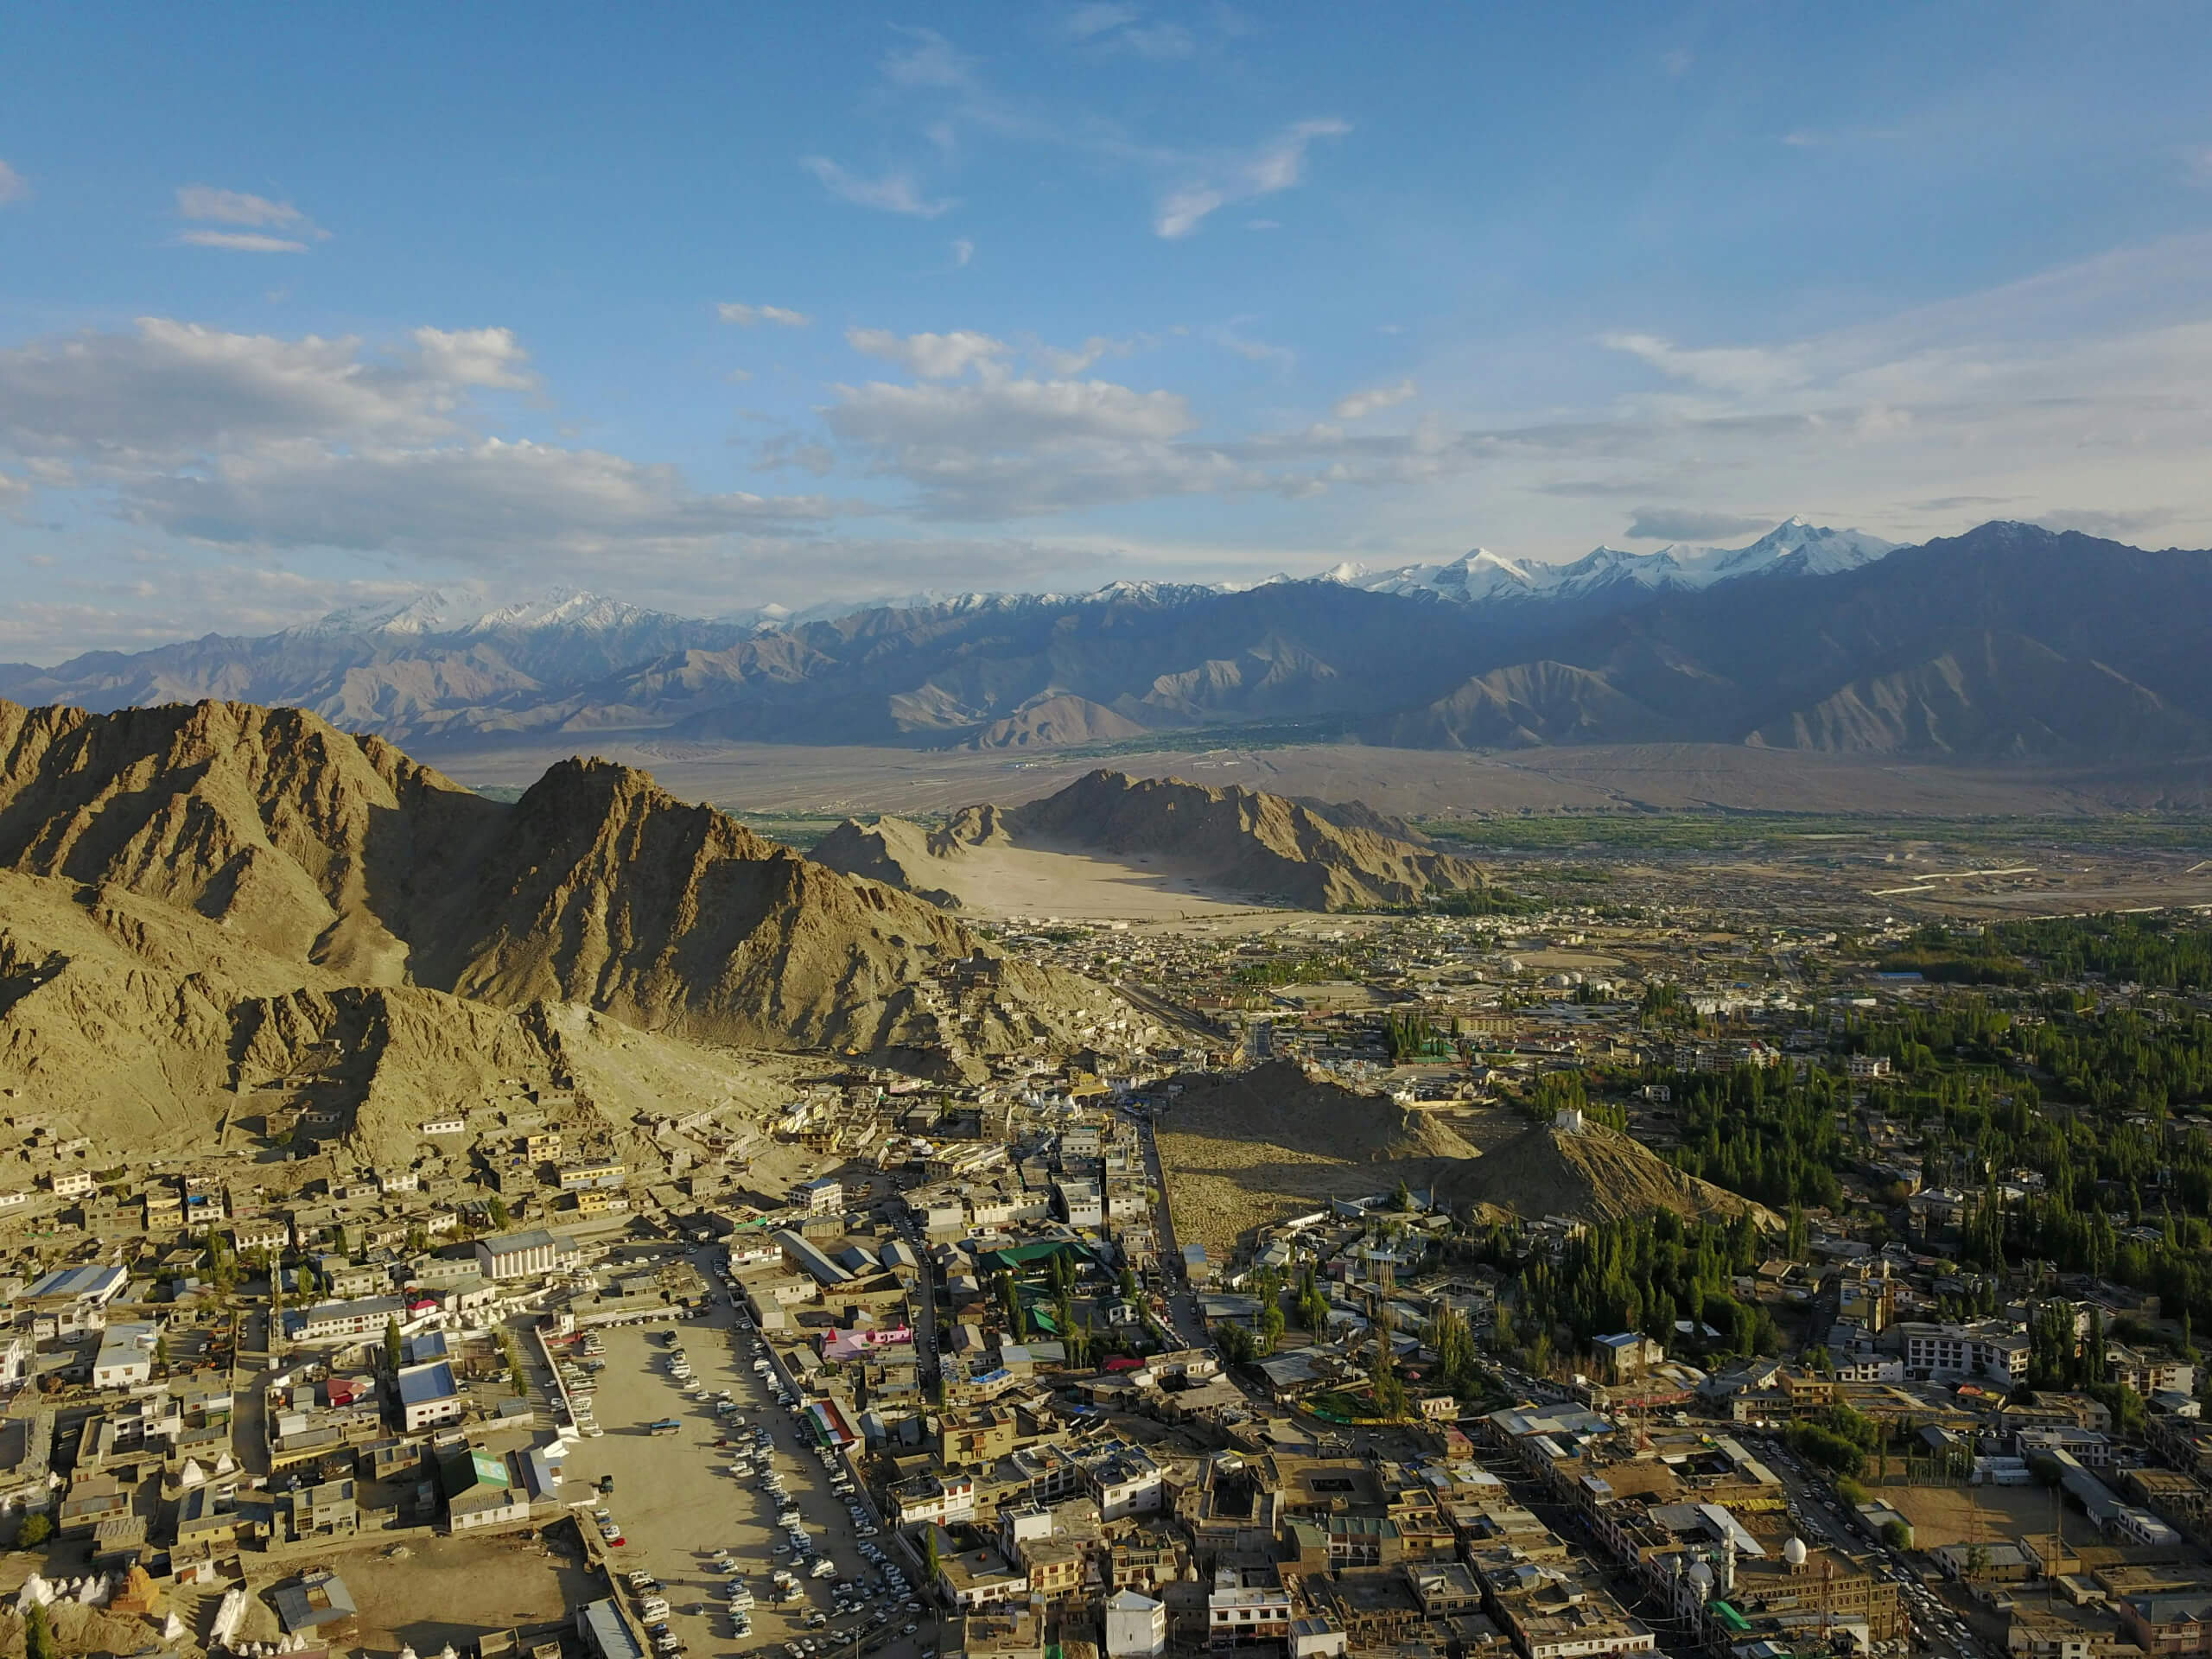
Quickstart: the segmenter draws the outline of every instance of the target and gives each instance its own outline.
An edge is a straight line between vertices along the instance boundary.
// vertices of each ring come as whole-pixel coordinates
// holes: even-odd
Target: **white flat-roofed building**
[[[496,1282],[543,1276],[556,1270],[564,1254],[562,1241],[544,1230],[528,1230],[476,1241],[476,1255],[481,1275]]]

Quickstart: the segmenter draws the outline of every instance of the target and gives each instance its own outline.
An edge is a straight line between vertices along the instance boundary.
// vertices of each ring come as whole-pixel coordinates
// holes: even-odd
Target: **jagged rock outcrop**
[[[1408,905],[1434,893],[1478,887],[1484,880],[1479,866],[1430,847],[1411,830],[1356,802],[1343,806],[1292,799],[1235,786],[1213,788],[1172,778],[1141,779],[1101,769],[1041,799],[1015,807],[965,807],[935,830],[890,817],[867,827],[848,819],[815,848],[811,857],[835,868],[930,895],[944,892],[944,874],[971,848],[1003,845],[1114,857],[1158,856],[1211,884],[1275,903],[1327,911]]]

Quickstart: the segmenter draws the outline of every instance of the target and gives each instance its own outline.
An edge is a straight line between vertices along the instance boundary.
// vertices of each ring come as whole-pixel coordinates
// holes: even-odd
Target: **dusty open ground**
[[[768,1425],[775,1438],[774,1460],[810,1532],[845,1579],[866,1572],[843,1500],[829,1491],[827,1472],[750,1367],[752,1357],[733,1352],[728,1305],[719,1303],[710,1320],[610,1330],[594,1408],[605,1437],[583,1441],[569,1458],[569,1493],[582,1497],[603,1473],[613,1473],[617,1488],[607,1504],[628,1541],[614,1555],[622,1572],[643,1567],[662,1581],[676,1632],[698,1653],[750,1652],[776,1648],[804,1632],[804,1616],[830,1607],[830,1580],[806,1580],[804,1599],[779,1609],[768,1603],[769,1573],[782,1562],[772,1553],[781,1537],[771,1497],[725,1472],[733,1453],[713,1444],[723,1433],[710,1397],[723,1388],[733,1390],[748,1425]],[[751,1637],[736,1643],[721,1592],[728,1582],[709,1560],[717,1548],[728,1548],[745,1561],[744,1577],[757,1596]],[[665,1371],[664,1331],[676,1331],[709,1399],[694,1401]],[[644,1425],[671,1415],[683,1424],[676,1436],[652,1437]],[[917,1643],[900,1638],[878,1651],[896,1659],[913,1659]],[[932,1626],[924,1618],[917,1637],[932,1643]],[[894,1633],[913,1616],[902,1611],[887,1627]],[[888,1530],[874,1541],[891,1547]]]
[[[930,860],[921,877],[956,897],[964,915],[1009,918],[1124,919],[1147,922],[1183,921],[1248,914],[1261,907],[1206,883],[1168,860],[1144,856],[1125,861],[1064,852],[986,845],[965,847],[955,856]]]
[[[492,1630],[529,1627],[560,1621],[570,1608],[606,1593],[595,1577],[585,1572],[572,1538],[559,1553],[547,1549],[534,1529],[487,1539],[442,1536],[410,1541],[406,1559],[389,1560],[381,1548],[357,1551],[332,1560],[361,1610],[357,1644],[372,1653],[395,1653],[404,1645],[433,1656],[449,1642],[460,1649]]]
[[[1872,1494],[1897,1509],[1913,1525],[1915,1548],[1924,1550],[1946,1545],[2015,1541],[2031,1534],[2048,1535],[2052,1527],[2054,1507],[2051,1491],[2039,1485],[2012,1487],[1984,1486],[1969,1488],[1934,1485],[1881,1485]],[[2097,1545],[2104,1541],[2096,1527],[2084,1516],[2059,1506],[2065,1541],[2072,1545]]]

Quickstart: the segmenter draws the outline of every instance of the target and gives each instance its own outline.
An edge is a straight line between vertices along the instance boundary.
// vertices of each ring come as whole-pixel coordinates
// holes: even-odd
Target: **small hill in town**
[[[1477,1150],[1432,1114],[1406,1107],[1385,1096],[1364,1093],[1325,1079],[1311,1078],[1296,1061],[1274,1059],[1238,1074],[1199,1073],[1185,1076],[1170,1119],[1174,1134],[1224,1141],[1246,1141],[1295,1155],[1363,1164],[1410,1158],[1470,1158]]]
[[[1665,1209],[1687,1216],[1727,1217],[1749,1211],[1762,1225],[1780,1225],[1770,1212],[1719,1187],[1681,1173],[1626,1135],[1593,1124],[1574,1134],[1548,1126],[1527,1127],[1503,1109],[1487,1108],[1471,1115],[1435,1113],[1307,1075],[1295,1062],[1274,1061],[1235,1076],[1190,1075],[1155,1131],[1178,1240],[1226,1253],[1255,1228],[1334,1198],[1366,1198],[1403,1184],[1440,1204],[1536,1218],[1553,1215],[1593,1222]]]
[[[582,758],[557,764],[512,804],[483,799],[374,737],[350,735],[302,711],[217,702],[90,714],[0,705],[0,1086],[139,1124],[149,1134],[200,1124],[257,1076],[325,1075],[365,1134],[430,1103],[471,1098],[479,1076],[549,1075],[563,1046],[629,1052],[643,1041],[837,1051],[924,1070],[971,1072],[986,1052],[1085,1045],[1129,1011],[1104,990],[1075,976],[1000,957],[943,911],[898,890],[841,875],[760,838],[718,811],[676,801],[643,772]]]
[[[1491,1205],[1531,1218],[1554,1215],[1592,1222],[1649,1214],[1663,1208],[1684,1216],[1730,1217],[1749,1211],[1764,1224],[1780,1224],[1769,1211],[1726,1190],[1678,1170],[1624,1133],[1593,1123],[1572,1132],[1549,1125],[1532,1126],[1472,1161],[1439,1173],[1435,1183],[1438,1200]]]
[[[1046,798],[1017,806],[978,805],[963,809],[937,830],[889,818],[868,827],[849,819],[813,850],[816,861],[919,894],[957,893],[959,868],[976,849],[998,847],[1160,865],[1187,880],[1261,901],[1325,912],[1415,904],[1431,893],[1481,887],[1484,873],[1471,861],[1437,850],[1408,828],[1356,802],[1342,805],[1292,799],[1235,786],[1210,787],[1173,778],[1140,779],[1099,769]]]
[[[1476,1148],[1433,1114],[1402,1107],[1389,1098],[1309,1077],[1295,1062],[1273,1061],[1236,1075],[1195,1074],[1179,1078],[1180,1092],[1155,1131],[1178,1242],[1199,1243],[1221,1257],[1255,1227],[1328,1199],[1389,1191],[1400,1180],[1425,1188],[1437,1170],[1476,1156]]]

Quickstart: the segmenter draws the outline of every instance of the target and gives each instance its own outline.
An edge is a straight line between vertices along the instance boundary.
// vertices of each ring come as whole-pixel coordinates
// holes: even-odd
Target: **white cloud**
[[[802,327],[810,325],[813,319],[810,315],[793,309],[771,305],[751,305],[731,301],[718,304],[717,312],[721,321],[749,328],[763,322],[784,327]]]
[[[900,214],[934,219],[956,205],[950,199],[931,200],[924,197],[915,179],[910,173],[894,171],[873,180],[851,172],[825,156],[803,157],[801,166],[814,175],[831,194],[851,204]]]
[[[448,332],[424,326],[412,332],[422,371],[430,380],[460,386],[520,390],[535,385],[535,378],[524,368],[528,357],[510,329],[495,327]]]
[[[825,412],[830,427],[841,437],[870,445],[944,452],[970,447],[1009,447],[1026,449],[1077,439],[1154,442],[1179,436],[1197,424],[1185,397],[1166,391],[1140,391],[1109,382],[1001,378],[974,385],[904,386],[879,382],[833,388],[840,400]]]
[[[951,245],[955,269],[966,269],[972,261],[976,250],[975,242],[967,238],[956,238]]]
[[[257,232],[221,232],[207,230],[191,230],[181,232],[176,240],[182,245],[251,253],[305,253],[309,251],[307,244],[297,240]]]
[[[1315,138],[1339,137],[1351,131],[1349,123],[1332,118],[1300,122],[1247,156],[1223,159],[1204,173],[1170,190],[1159,205],[1154,225],[1155,234],[1167,239],[1181,238],[1196,232],[1213,212],[1230,203],[1258,199],[1293,188],[1302,181],[1306,152]]]
[[[29,182],[21,173],[4,161],[0,161],[0,206],[28,200],[32,193]]]
[[[1694,66],[1694,56],[1688,49],[1677,48],[1663,53],[1660,60],[1662,67],[1669,77],[1678,78],[1684,74]]]
[[[410,352],[372,357],[353,337],[283,339],[233,333],[150,316],[128,334],[92,332],[41,339],[0,353],[0,440],[25,454],[76,454],[169,465],[208,450],[271,439],[429,441],[453,433],[453,414],[476,386],[518,384],[524,356],[505,330],[419,333]]]
[[[816,522],[842,510],[820,499],[694,492],[676,468],[601,452],[479,437],[459,417],[479,392],[531,388],[527,354],[507,328],[417,329],[393,350],[372,354],[359,340],[244,335],[150,317],[130,334],[79,333],[0,352],[0,454],[26,460],[35,480],[105,492],[128,518],[192,539],[280,549],[315,546],[437,554],[457,559],[520,557],[538,548],[613,550],[691,547],[743,531]]]
[[[918,378],[937,380],[958,378],[971,368],[987,365],[1004,357],[1010,348],[996,338],[967,330],[945,334],[923,333],[901,337],[887,330],[856,327],[848,327],[845,337],[849,346],[862,354],[897,363]]]
[[[1372,388],[1356,391],[1339,399],[1332,405],[1332,415],[1339,421],[1357,421],[1369,415],[1410,400],[1417,395],[1416,383],[1409,377],[1394,386]]]
[[[150,475],[122,490],[124,509],[137,520],[194,539],[220,543],[430,552],[470,560],[526,553],[550,545],[575,551],[639,550],[710,541],[740,531],[827,518],[834,508],[817,498],[766,498],[748,493],[700,494],[690,491],[672,466],[640,463],[606,453],[489,439],[430,449],[368,448],[336,451],[312,443],[277,444],[223,458],[196,475]]]

